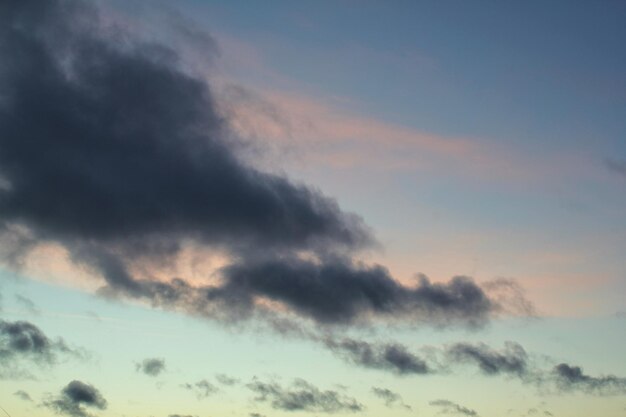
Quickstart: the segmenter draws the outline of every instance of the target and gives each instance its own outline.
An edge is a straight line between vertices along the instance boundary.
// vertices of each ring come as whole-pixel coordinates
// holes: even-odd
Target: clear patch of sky
[[[295,79],[312,94],[326,93],[349,97],[368,113],[381,118],[444,134],[488,137],[503,141],[515,141],[554,150],[564,145],[625,152],[624,138],[626,123],[621,115],[626,104],[626,55],[622,43],[626,35],[623,23],[626,7],[622,2],[524,2],[520,3],[426,2],[224,2],[188,1],[187,13],[218,35],[224,33],[256,46],[269,64],[287,77]]]

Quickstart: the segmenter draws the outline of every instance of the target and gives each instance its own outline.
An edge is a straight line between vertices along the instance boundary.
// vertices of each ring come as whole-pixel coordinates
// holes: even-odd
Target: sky
[[[0,0],[0,413],[10,416],[130,417],[437,416],[624,416],[626,412],[626,262],[626,50],[626,3],[618,1],[487,2],[447,1],[322,1]]]

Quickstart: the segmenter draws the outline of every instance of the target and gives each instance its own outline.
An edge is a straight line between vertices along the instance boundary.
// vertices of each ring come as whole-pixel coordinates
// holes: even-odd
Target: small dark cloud
[[[453,414],[471,416],[478,416],[476,411],[460,405],[449,400],[443,399],[433,401],[429,402],[429,405],[440,408],[440,413],[445,414]]]
[[[258,395],[254,400],[258,402],[264,402],[269,401],[273,409],[287,411],[304,411],[324,413],[347,412],[358,412],[363,410],[364,406],[358,402],[353,398],[346,396],[336,391],[330,390],[322,391],[308,382],[298,378],[290,387],[284,388],[275,382],[267,383],[256,380],[245,386]]]
[[[74,417],[89,417],[92,415],[86,410],[90,409],[103,410],[107,409],[107,402],[98,389],[91,385],[74,379],[61,392],[58,397],[44,401],[43,405],[58,413]]]
[[[428,365],[425,360],[412,353],[403,345],[397,343],[379,344],[348,338],[337,339],[328,337],[322,340],[328,348],[340,357],[356,365],[366,368],[390,371],[394,373],[402,375],[415,374],[426,374],[431,372]]]
[[[528,371],[528,356],[525,350],[520,344],[512,342],[506,342],[503,350],[498,351],[482,343],[477,344],[461,343],[457,343],[449,347],[446,352],[447,356],[452,362],[471,363],[476,364],[482,372],[489,375],[506,374],[515,374],[520,377]]]
[[[626,378],[619,377],[612,375],[607,375],[596,377],[590,376],[584,373],[582,368],[578,366],[572,366],[565,363],[561,363],[554,367],[553,374],[556,380],[556,384],[558,388],[564,391],[572,391],[577,390],[591,394],[604,395],[621,395],[626,394]]]
[[[218,383],[219,383],[226,386],[232,386],[238,383],[239,381],[238,379],[225,374],[216,374],[215,377]]]
[[[40,366],[55,365],[60,355],[82,356],[79,352],[69,348],[61,338],[51,339],[39,328],[30,322],[23,321],[9,322],[0,319],[0,378],[16,378],[29,377],[29,372],[21,367],[23,365],[26,369],[31,362]]]
[[[372,387],[372,393],[376,396],[382,399],[387,407],[400,406],[408,410],[412,408],[404,403],[402,397],[398,394],[386,388]]]
[[[24,401],[30,402],[34,402],[33,401],[30,395],[26,392],[22,390],[18,390],[13,394]]]
[[[249,413],[249,417],[266,417],[266,416],[259,413],[253,412],[254,413]]]
[[[165,359],[161,358],[146,358],[141,362],[136,364],[136,370],[145,374],[149,376],[156,377],[166,369]]]
[[[606,158],[604,161],[605,165],[609,171],[619,175],[626,176],[626,161],[609,158]]]
[[[194,392],[198,399],[206,398],[220,390],[217,387],[205,379],[193,383],[186,383],[181,385],[183,388]]]

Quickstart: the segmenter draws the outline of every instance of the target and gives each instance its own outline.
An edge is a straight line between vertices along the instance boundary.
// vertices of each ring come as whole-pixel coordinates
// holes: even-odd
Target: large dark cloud
[[[92,415],[87,411],[88,409],[105,410],[107,407],[107,402],[98,389],[91,385],[77,380],[73,380],[64,388],[58,397],[44,401],[43,405],[58,413],[74,417],[89,417]]]
[[[22,321],[10,322],[0,319],[0,378],[12,378],[31,377],[28,367],[32,363],[41,366],[53,365],[58,361],[59,357],[65,355],[80,356],[79,352],[68,347],[61,338],[51,339],[39,328],[30,322]]]
[[[269,401],[273,409],[287,411],[306,411],[322,413],[349,412],[358,412],[364,409],[363,405],[358,402],[353,398],[344,395],[336,391],[328,390],[323,391],[306,381],[299,379],[294,381],[291,387],[285,388],[274,382],[268,383],[256,380],[245,386],[257,394],[255,401],[262,402]]]
[[[242,164],[233,154],[226,129],[206,84],[185,74],[172,63],[177,58],[173,52],[156,45],[135,44],[123,45],[122,40],[104,35],[98,26],[83,27],[84,19],[98,16],[86,5],[76,1],[8,1],[3,9],[2,52],[4,57],[0,84],[3,96],[0,130],[0,167],[8,184],[0,200],[0,213],[5,222],[25,223],[39,238],[63,239],[81,246],[87,243],[138,245],[142,251],[170,251],[181,237],[238,245],[243,243],[306,248],[317,239],[356,245],[368,236],[357,217],[341,212],[334,201],[309,188],[294,185],[284,178],[259,172]]]
[[[626,394],[626,378],[620,377],[613,375],[605,375],[596,377],[585,374],[582,368],[578,366],[573,366],[562,362],[554,367],[553,372],[556,382],[558,388],[565,391],[570,391],[577,390],[588,393],[603,395],[621,395]]]
[[[514,374],[518,376],[522,376],[528,372],[528,356],[525,350],[520,344],[512,342],[507,342],[503,350],[499,351],[494,349],[483,343],[476,344],[464,343],[457,343],[449,347],[446,352],[450,360],[454,362],[463,362],[476,364],[482,372],[489,375],[504,374]]]
[[[418,374],[426,374],[432,372],[425,360],[410,352],[406,346],[398,343],[372,343],[362,340],[358,340],[350,338],[336,338],[328,337],[323,339],[323,343],[332,351],[345,360],[356,365],[366,368],[389,371],[393,373],[401,375]]]
[[[501,302],[469,278],[457,277],[444,284],[433,283],[423,276],[415,286],[400,285],[382,266],[366,266],[353,261],[357,250],[374,243],[369,230],[358,216],[342,211],[335,200],[310,187],[294,183],[284,176],[262,172],[239,158],[241,142],[235,137],[206,80],[190,75],[174,50],[159,44],[144,42],[110,23],[103,25],[93,4],[76,0],[9,0],[0,4],[0,229],[12,243],[7,256],[12,259],[41,243],[55,243],[68,249],[71,261],[100,275],[107,281],[103,293],[142,299],[160,307],[182,310],[193,314],[231,320],[251,317],[268,309],[264,299],[278,303],[291,312],[320,324],[343,324],[380,318],[444,324],[457,323],[480,325],[495,313],[506,311]],[[204,284],[191,284],[181,277],[164,282],[153,279],[153,270],[174,265],[183,247],[191,246],[226,253],[231,263]]]
[[[0,196],[0,214],[5,226],[17,223],[27,226],[34,239],[60,241],[71,249],[75,259],[85,260],[99,269],[112,286],[132,291],[137,288],[123,271],[112,271],[102,264],[114,256],[123,268],[132,256],[174,254],[183,239],[235,247],[248,246],[307,248],[323,242],[357,247],[370,239],[358,216],[342,212],[333,200],[312,189],[291,183],[283,177],[262,173],[241,163],[233,151],[234,144],[223,119],[218,113],[209,87],[176,67],[176,53],[158,45],[144,44],[108,34],[98,24],[98,14],[87,4],[73,0],[4,1],[1,14],[0,49],[3,58],[0,74],[0,169],[6,184]]]

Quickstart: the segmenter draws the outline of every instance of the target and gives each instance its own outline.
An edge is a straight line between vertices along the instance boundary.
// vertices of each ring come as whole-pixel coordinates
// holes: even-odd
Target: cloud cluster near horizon
[[[58,414],[65,415],[72,417],[92,417],[88,410],[89,409],[106,410],[108,405],[107,401],[102,395],[98,389],[91,385],[78,380],[73,380],[63,388],[60,394],[43,402],[44,406],[54,411]]]

